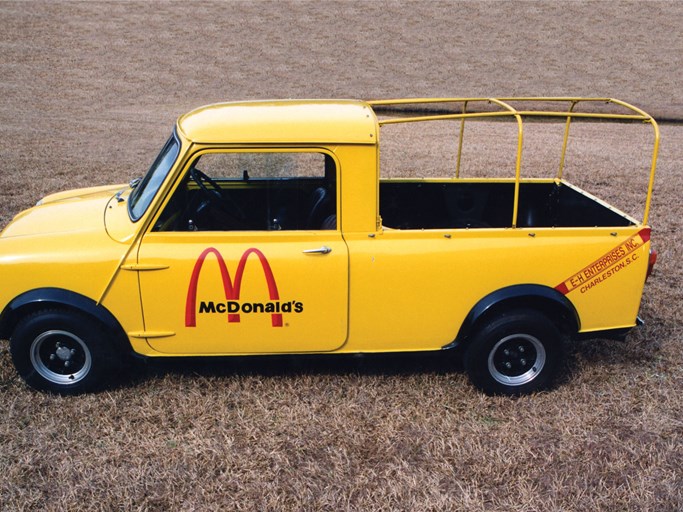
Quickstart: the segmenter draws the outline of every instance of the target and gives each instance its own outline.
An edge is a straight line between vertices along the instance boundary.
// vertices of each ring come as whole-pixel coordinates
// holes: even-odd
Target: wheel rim
[[[535,337],[528,334],[514,334],[503,338],[497,342],[489,354],[488,361],[488,369],[492,377],[498,382],[505,385],[518,386],[531,382],[538,376],[545,366],[546,358],[546,352],[542,343]]]
[[[44,378],[52,383],[62,385],[72,385],[81,381],[90,371],[92,364],[92,357],[86,344],[77,336],[70,332],[58,330],[50,330],[39,335],[32,343],[30,353],[31,362],[36,371]]]

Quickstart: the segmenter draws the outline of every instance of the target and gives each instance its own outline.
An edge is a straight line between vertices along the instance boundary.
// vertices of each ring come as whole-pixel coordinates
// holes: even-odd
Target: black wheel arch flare
[[[445,349],[453,349],[463,346],[474,331],[478,323],[490,315],[517,308],[526,308],[536,310],[546,315],[553,321],[559,322],[557,328],[573,337],[579,332],[581,324],[579,316],[573,304],[562,294],[556,290],[547,286],[535,284],[521,284],[507,287],[494,291],[477,302],[465,318],[454,341],[442,348]]]
[[[69,290],[58,288],[38,288],[23,293],[12,300],[0,314],[0,339],[9,339],[21,318],[37,310],[55,308],[78,311],[93,318],[102,324],[110,332],[116,346],[114,348],[125,353],[132,353],[132,349],[125,332],[118,321],[105,307],[88,297]]]

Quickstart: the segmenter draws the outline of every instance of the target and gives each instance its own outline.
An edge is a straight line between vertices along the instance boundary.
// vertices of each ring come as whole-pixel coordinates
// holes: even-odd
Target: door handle
[[[308,249],[303,251],[304,254],[327,254],[331,252],[333,250],[329,247],[327,246],[322,246],[322,247],[314,249]]]

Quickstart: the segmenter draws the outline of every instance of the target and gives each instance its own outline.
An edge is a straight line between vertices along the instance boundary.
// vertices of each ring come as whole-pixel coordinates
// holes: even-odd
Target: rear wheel
[[[552,321],[542,314],[532,310],[513,310],[502,314],[489,323],[482,325],[475,334],[465,353],[465,369],[471,381],[474,385],[488,394],[523,395],[547,388],[555,377],[563,357],[563,342],[561,333]]]
[[[32,387],[39,390],[55,392],[63,394],[75,394],[92,390],[100,386],[109,370],[113,369],[115,359],[110,337],[105,328],[89,317],[75,312],[56,310],[43,310],[31,314],[19,321],[10,339],[10,349],[14,364],[21,377]]]

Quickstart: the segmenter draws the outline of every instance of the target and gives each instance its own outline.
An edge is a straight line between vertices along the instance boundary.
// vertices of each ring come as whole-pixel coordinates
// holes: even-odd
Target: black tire
[[[99,388],[111,370],[115,368],[117,359],[112,349],[111,337],[102,325],[84,314],[62,310],[41,310],[28,315],[19,321],[10,339],[10,350],[14,364],[20,376],[34,389],[68,395],[78,394]]]
[[[544,315],[533,310],[520,310],[504,312],[479,328],[467,348],[464,359],[465,369],[472,383],[487,394],[516,396],[528,394],[548,388],[556,376],[563,357],[563,339],[558,327]]]

